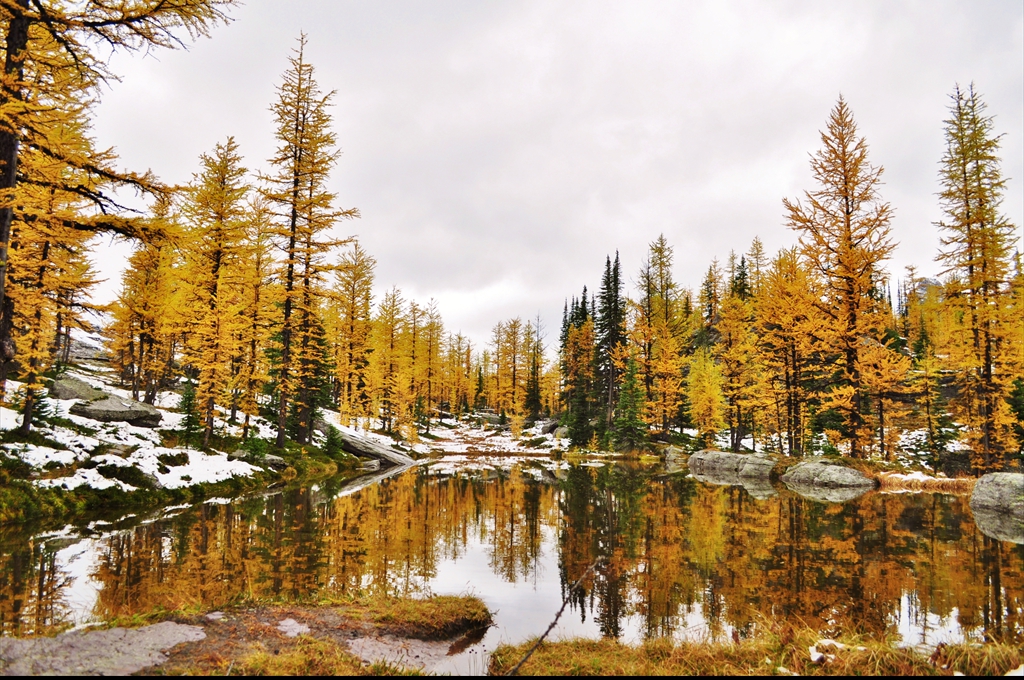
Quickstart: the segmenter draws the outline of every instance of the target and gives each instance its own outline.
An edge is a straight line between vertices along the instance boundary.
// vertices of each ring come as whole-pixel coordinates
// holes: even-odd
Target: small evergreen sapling
[[[325,440],[323,446],[323,453],[332,460],[336,460],[344,456],[344,452],[342,446],[342,438],[339,430],[333,426],[328,425]]]
[[[626,368],[626,372],[619,392],[619,396],[614,423],[614,440],[617,448],[621,450],[633,451],[642,449],[647,442],[648,434],[648,428],[642,417],[644,406],[644,391],[637,377],[637,365],[634,359],[630,356]]]
[[[196,393],[194,383],[189,379],[185,385],[180,403],[179,409],[185,416],[181,424],[182,438],[187,445],[192,446],[194,443],[201,428],[200,414],[196,402]]]

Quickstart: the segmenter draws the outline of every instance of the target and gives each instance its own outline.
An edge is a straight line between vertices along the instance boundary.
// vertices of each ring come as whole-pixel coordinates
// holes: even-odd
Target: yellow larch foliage
[[[43,374],[58,360],[55,352],[56,320],[62,297],[66,298],[70,289],[84,294],[94,281],[89,266],[83,259],[89,233],[79,229],[80,215],[86,204],[80,193],[60,186],[65,182],[81,182],[82,191],[100,191],[107,183],[70,167],[60,158],[30,150],[22,156],[21,172],[31,181],[23,183],[16,193],[17,208],[8,251],[6,300],[3,311],[5,324],[11,324],[0,335],[9,335],[16,340],[24,387],[21,432],[26,435],[30,431],[34,411],[44,387]],[[91,140],[86,136],[84,124],[73,116],[74,112],[63,124],[55,121],[47,134],[53,149],[66,150],[69,154],[91,148]],[[0,378],[0,385],[6,380],[5,372]]]
[[[196,399],[204,428],[203,445],[209,446],[214,429],[215,405],[230,403],[231,360],[239,354],[239,333],[246,323],[239,313],[246,307],[242,295],[242,261],[246,238],[246,198],[249,188],[245,181],[246,172],[236,142],[230,136],[224,144],[218,143],[210,154],[201,155],[201,171],[186,191],[183,212],[188,225],[185,241],[185,276],[189,334],[184,349],[186,361],[197,373]]]
[[[725,427],[725,411],[727,406],[723,392],[723,381],[721,372],[712,354],[708,350],[700,349],[690,359],[687,389],[691,420],[698,430],[698,437],[706,447],[713,446],[715,435]]]
[[[683,376],[684,358],[678,341],[671,331],[669,325],[665,324],[662,319],[657,319],[653,335],[651,373],[651,394],[646,406],[646,421],[663,432],[667,432],[678,413],[682,400],[684,387]]]
[[[359,217],[357,209],[338,210],[334,207],[335,195],[327,189],[328,176],[340,155],[329,112],[334,92],[322,93],[315,79],[313,66],[305,58],[306,36],[302,34],[271,109],[274,116],[278,146],[270,161],[274,172],[261,178],[267,185],[264,191],[275,216],[273,236],[283,255],[276,274],[282,285],[282,302],[277,334],[278,346],[275,382],[277,402],[277,446],[284,447],[291,414],[297,441],[307,444],[312,436],[314,411],[319,406],[326,350],[321,309],[328,294],[326,276],[335,266],[328,261],[331,250],[349,241],[330,237],[329,232],[339,220]]]
[[[330,303],[332,312],[327,321],[335,372],[334,395],[343,424],[351,425],[356,418],[367,415],[366,371],[369,360],[370,347],[372,290],[376,261],[360,245],[356,240],[342,253],[339,265],[335,273],[335,281]]]
[[[863,337],[878,339],[885,327],[876,289],[883,280],[882,265],[895,247],[890,237],[890,206],[879,198],[882,168],[869,164],[867,142],[858,133],[851,111],[841,96],[829,117],[826,130],[821,132],[822,147],[811,159],[811,169],[819,188],[805,193],[805,201],[784,199],[790,227],[800,233],[800,251],[824,282],[823,298],[815,302],[837,330],[832,348],[840,356],[834,388],[825,398],[826,404],[842,414],[852,457],[863,457],[872,435],[863,415],[868,409],[860,368],[860,356],[865,346]]]
[[[721,304],[719,323],[715,324],[719,339],[715,346],[723,378],[724,395],[728,404],[727,422],[730,430],[730,443],[732,451],[739,451],[741,442],[746,434],[754,435],[755,412],[762,403],[762,378],[756,344],[752,303],[738,294],[729,294]]]
[[[780,251],[764,275],[758,306],[757,328],[760,359],[767,373],[766,382],[771,401],[769,409],[775,416],[771,420],[771,432],[778,437],[778,451],[801,456],[806,450],[809,422],[807,403],[811,395],[808,385],[815,375],[816,347],[830,330],[824,316],[816,305],[817,286],[812,274],[794,249]]]
[[[943,250],[937,258],[951,275],[948,304],[958,311],[954,314],[948,366],[956,372],[958,393],[952,402],[954,414],[963,425],[965,437],[973,452],[973,466],[981,471],[1001,468],[1020,447],[1013,430],[1014,420],[1007,401],[1022,351],[1013,341],[1020,338],[1021,316],[1012,301],[1010,246],[1017,230],[999,211],[1006,182],[1001,173],[999,157],[1000,136],[993,133],[994,120],[985,114],[986,106],[972,86],[965,91],[957,87],[953,95],[945,131],[947,146],[940,169],[942,220],[937,223],[943,234]]]
[[[408,346],[410,341],[408,311],[404,298],[396,286],[386,292],[378,306],[370,337],[371,353],[366,374],[371,416],[379,417],[382,429],[390,434],[411,421],[412,395],[410,389],[409,372],[410,354]]]
[[[235,325],[237,336],[234,346],[235,355],[232,359],[232,377],[229,384],[233,398],[231,407],[237,406],[244,414],[242,439],[249,436],[252,416],[258,413],[263,386],[269,378],[269,364],[266,351],[269,345],[281,288],[273,277],[275,263],[272,255],[271,232],[271,215],[265,199],[261,196],[255,196],[250,201],[244,215],[246,235],[243,245],[239,252],[239,315],[241,323]]]

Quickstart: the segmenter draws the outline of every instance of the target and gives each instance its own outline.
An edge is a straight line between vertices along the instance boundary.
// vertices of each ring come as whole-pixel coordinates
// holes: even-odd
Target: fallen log
[[[373,458],[390,465],[407,466],[414,464],[414,460],[404,453],[365,437],[343,430],[339,430],[341,437],[342,444],[341,448],[346,452],[357,456]]]
[[[395,476],[409,469],[411,466],[393,466],[383,470],[377,471],[354,479],[349,481],[336,493],[335,497],[341,497],[349,495],[380,482],[385,479]]]

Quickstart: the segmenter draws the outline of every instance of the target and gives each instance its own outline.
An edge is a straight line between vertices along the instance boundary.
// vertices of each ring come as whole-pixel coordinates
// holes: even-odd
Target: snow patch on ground
[[[118,480],[106,478],[95,469],[79,469],[72,476],[43,480],[36,480],[35,484],[44,488],[61,488],[72,490],[84,485],[100,490],[116,487],[123,491],[135,491],[135,487]]]
[[[21,422],[21,414],[6,407],[0,407],[0,430],[9,430],[17,428]]]
[[[26,444],[14,444],[7,447],[7,451],[14,453],[24,462],[36,468],[42,468],[51,463],[55,462],[63,466],[72,465],[77,459],[73,452],[66,450],[57,450],[49,447]]]
[[[39,434],[52,442],[53,447],[20,443],[2,445],[4,452],[41,471],[54,463],[64,466],[91,459],[94,464],[90,469],[79,469],[69,476],[33,481],[40,487],[72,489],[87,486],[100,490],[114,488],[132,492],[137,488],[122,481],[105,477],[96,468],[100,466],[133,467],[152,478],[165,488],[180,488],[202,483],[214,483],[238,476],[250,476],[261,469],[245,462],[232,460],[223,452],[205,452],[163,447],[160,433],[155,429],[135,426],[122,422],[105,423],[69,413],[76,400],[46,400],[47,404],[55,414],[95,433],[90,436],[60,425],[48,425],[35,428]],[[67,374],[109,394],[130,400],[129,391],[112,387],[89,373],[75,370]],[[22,415],[10,409],[0,407],[0,429],[11,429],[20,425]],[[184,414],[163,411],[162,428],[179,429]],[[158,394],[158,404],[177,404],[181,397],[171,392]],[[175,466],[169,459],[160,460],[161,456],[179,456],[186,453],[187,463]],[[218,427],[239,435],[241,428],[216,419]],[[9,394],[20,385],[15,381],[8,381]],[[110,452],[103,453],[103,445],[111,448]]]

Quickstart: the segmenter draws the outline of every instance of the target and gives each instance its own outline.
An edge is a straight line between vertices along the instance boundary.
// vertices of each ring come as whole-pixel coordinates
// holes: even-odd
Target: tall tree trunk
[[[10,316],[13,312],[13,301],[9,305],[6,298],[6,279],[9,247],[13,217],[13,195],[17,182],[19,143],[18,131],[15,126],[0,125],[0,301],[4,301],[0,307],[6,323],[0,324],[0,356],[6,362],[13,360],[16,350],[11,334],[13,326]],[[5,81],[10,84],[0,89],[0,106],[22,98],[21,85],[30,21],[21,10],[28,10],[30,0],[16,0],[5,8],[11,15],[7,28],[6,37]],[[6,380],[6,370],[2,378]]]

